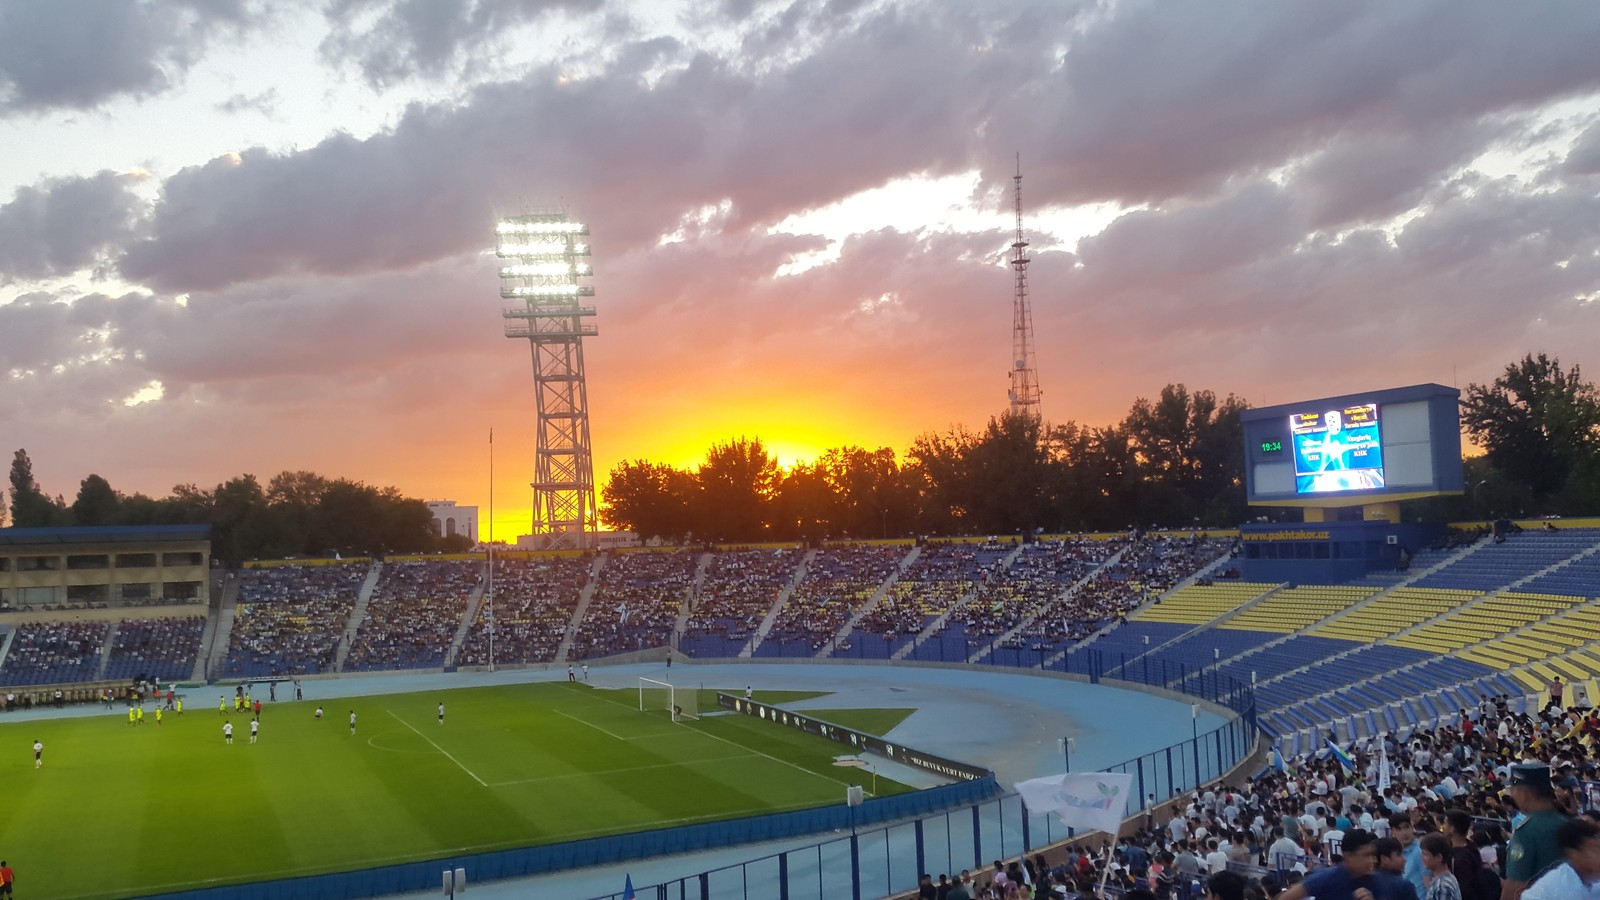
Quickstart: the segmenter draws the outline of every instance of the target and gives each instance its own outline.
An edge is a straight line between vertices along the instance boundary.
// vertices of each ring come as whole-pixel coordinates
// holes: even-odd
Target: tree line
[[[438,537],[434,532],[432,515],[425,502],[404,497],[393,487],[380,488],[345,479],[332,479],[307,471],[284,471],[262,486],[254,475],[244,474],[205,490],[193,484],[178,484],[164,499],[118,492],[98,473],[84,477],[71,504],[61,496],[49,496],[37,485],[27,450],[17,450],[10,469],[10,514],[13,527],[199,524],[212,526],[212,556],[232,565],[247,559],[270,559],[298,556],[360,555],[466,549],[470,544],[464,536]]]
[[[1244,401],[1173,383],[1154,400],[1138,399],[1121,423],[1099,429],[1071,423],[1052,427],[1030,417],[1005,415],[992,418],[980,433],[961,428],[919,436],[902,456],[889,448],[838,447],[818,459],[783,470],[758,437],[744,437],[711,445],[702,464],[691,470],[644,460],[624,461],[612,469],[602,493],[601,520],[610,527],[672,542],[859,539],[914,535],[999,534],[1117,529],[1160,523],[1188,527],[1198,524],[1235,525],[1245,513],[1241,414]]]
[[[921,435],[902,455],[889,448],[840,447],[785,471],[756,436],[712,444],[699,467],[681,468],[640,459],[617,464],[603,488],[600,518],[607,526],[673,542],[713,542],[1080,531],[1150,527],[1234,526],[1254,514],[1244,505],[1243,400],[1171,383],[1155,399],[1137,398],[1122,421],[1101,428],[1073,422],[1053,426],[1028,417],[996,416],[976,433],[963,428]],[[208,490],[184,483],[162,499],[118,493],[99,474],[85,477],[73,502],[46,495],[35,482],[27,452],[18,450],[11,466],[10,523],[19,527],[122,524],[210,524],[215,556],[226,561],[306,555],[418,552],[465,547],[464,537],[437,538],[427,505],[390,489],[304,472],[282,472],[263,487],[252,474],[239,476]],[[1484,452],[1464,460],[1464,495],[1403,503],[1406,519],[1441,520],[1600,513],[1600,389],[1543,352],[1511,363],[1490,384],[1468,384],[1461,401],[1462,431]],[[1273,508],[1268,515],[1287,520],[1298,512]]]

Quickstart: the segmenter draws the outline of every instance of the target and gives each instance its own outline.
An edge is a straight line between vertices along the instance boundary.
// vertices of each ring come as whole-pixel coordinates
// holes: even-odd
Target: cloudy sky
[[[28,449],[45,490],[71,497],[91,471],[123,490],[163,495],[175,484],[302,468],[396,487],[414,496],[487,504],[488,431],[494,428],[498,538],[526,530],[534,438],[529,347],[503,337],[493,245],[495,217],[560,206],[590,225],[600,335],[585,346],[597,476],[625,458],[694,464],[712,441],[760,435],[787,463],[845,443],[904,449],[918,433],[981,424],[1005,407],[1011,340],[1011,174],[1021,158],[1044,416],[1105,425],[1170,381],[1242,396],[1257,405],[1419,382],[1480,383],[1526,351],[1547,351],[1600,377],[1600,8],[1592,1],[1151,2],[810,0],[606,3],[591,0],[326,0],[322,2],[7,0],[0,20],[0,450]]]

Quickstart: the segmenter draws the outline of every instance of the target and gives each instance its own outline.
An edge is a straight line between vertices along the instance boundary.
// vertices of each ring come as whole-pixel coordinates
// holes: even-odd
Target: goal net
[[[639,710],[647,712],[667,712],[674,722],[690,719],[698,719],[698,694],[695,689],[676,687],[669,683],[648,678],[639,677]]]

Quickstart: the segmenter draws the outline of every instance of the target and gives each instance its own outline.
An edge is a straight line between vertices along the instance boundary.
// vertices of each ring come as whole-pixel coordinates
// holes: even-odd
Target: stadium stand
[[[244,570],[239,577],[239,597],[231,629],[224,672],[227,677],[255,678],[268,676],[316,674],[332,671],[335,655],[369,568],[366,563],[329,566],[290,565]]]
[[[794,549],[744,549],[714,553],[706,569],[706,575],[691,601],[691,610],[678,641],[678,650],[692,656],[717,657],[736,657],[743,651],[787,588],[791,586],[806,555],[805,551]]]
[[[1041,609],[1064,594],[1122,548],[1119,542],[1077,538],[1060,538],[1025,544],[1007,566],[998,568],[978,586],[970,601],[950,610],[931,633],[922,635],[908,657],[919,660],[964,661],[972,656],[975,642],[981,650],[999,641],[1018,647],[1026,645],[1026,638],[1020,635],[1023,626],[1036,622]],[[1074,638],[1088,633],[1087,629]]]
[[[492,606],[487,601],[479,607],[456,661],[457,666],[481,666],[491,664],[489,627],[491,613],[494,625],[493,660],[494,664],[550,663],[554,660],[572,622],[594,561],[587,556],[538,559],[499,558],[495,560]]]
[[[17,628],[0,672],[0,685],[20,687],[93,681],[97,678],[100,659],[111,631],[111,623],[107,621],[42,621],[23,623]]]
[[[1256,896],[1270,896],[1318,869],[1337,864],[1343,828],[1355,828],[1387,836],[1390,816],[1403,815],[1422,833],[1440,831],[1450,809],[1465,811],[1472,823],[1466,836],[1473,860],[1493,876],[1471,875],[1475,884],[1497,886],[1504,869],[1515,810],[1504,802],[1503,792],[1514,760],[1538,761],[1551,766],[1555,808],[1563,817],[1589,813],[1597,800],[1585,787],[1600,776],[1595,760],[1550,735],[1590,740],[1600,735],[1600,712],[1580,707],[1540,712],[1496,699],[1453,711],[1447,722],[1342,744],[1351,761],[1348,767],[1322,745],[1307,753],[1283,752],[1284,764],[1208,787],[1148,818],[1115,846],[1109,872],[1097,846],[1070,853],[1052,866],[1040,857],[1026,861],[1031,882],[1048,890],[1062,889],[1081,896],[1099,896],[1102,879],[1116,895],[1142,886],[1157,896],[1203,896],[1208,840],[1227,847],[1217,865],[1236,873]],[[991,887],[992,873],[981,873],[970,882],[978,897]],[[1195,857],[1199,865],[1176,864],[1186,853]],[[1388,791],[1376,789],[1386,779]]]
[[[679,614],[693,586],[701,554],[689,551],[642,551],[609,555],[601,567],[596,588],[576,632],[569,658],[575,660],[667,646],[675,630]]]
[[[165,682],[189,678],[193,672],[206,619],[202,615],[164,618],[124,620],[116,623],[104,671],[97,676],[97,680],[145,680],[156,679]]]
[[[754,649],[756,657],[810,655],[822,650],[833,648],[839,631],[854,613],[867,603],[890,576],[896,572],[907,551],[904,547],[828,547],[816,552],[808,563],[805,576],[778,614],[768,632]]]
[[[445,657],[473,594],[482,584],[484,564],[473,559],[385,562],[378,583],[344,665],[345,672],[442,667]]]
[[[878,603],[865,610],[851,634],[853,654],[871,658],[890,658],[914,641],[922,631],[969,599],[979,587],[1002,577],[1005,559],[1021,545],[988,541],[981,544],[961,542],[939,542],[925,544]]]

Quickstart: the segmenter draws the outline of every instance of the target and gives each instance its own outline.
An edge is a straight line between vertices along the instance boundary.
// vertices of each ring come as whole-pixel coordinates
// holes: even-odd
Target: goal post
[[[698,690],[691,688],[681,688],[666,682],[644,677],[639,677],[639,709],[644,712],[668,712],[673,722],[698,719]]]

